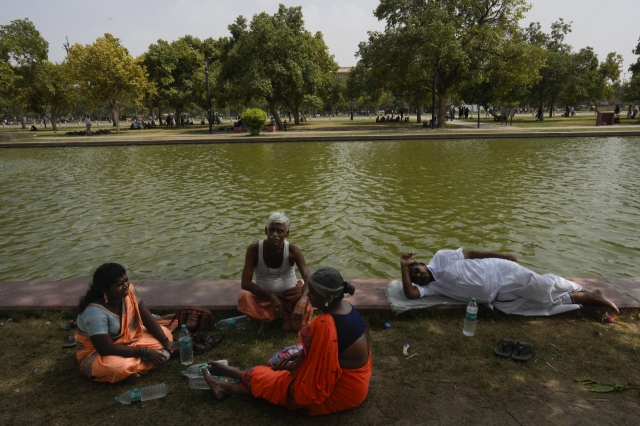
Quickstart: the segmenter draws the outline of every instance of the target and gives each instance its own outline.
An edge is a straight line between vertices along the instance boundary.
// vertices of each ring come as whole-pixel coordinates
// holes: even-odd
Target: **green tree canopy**
[[[505,51],[505,44],[510,43],[519,36],[518,22],[529,7],[525,0],[499,0],[483,1],[449,0],[382,0],[373,14],[379,19],[387,22],[385,32],[390,33],[396,31],[406,36],[407,44],[411,43],[409,51],[413,52],[413,58],[419,62],[425,70],[434,69],[437,77],[436,88],[439,98],[439,116],[444,117],[446,110],[446,101],[449,90],[471,75],[482,64]],[[439,119],[439,127],[445,127],[445,121]],[[408,76],[392,76],[388,78],[405,78]]]
[[[108,102],[114,122],[119,133],[120,108],[123,102],[128,101],[139,104],[148,91],[152,89],[148,81],[144,67],[139,60],[134,59],[125,47],[121,45],[120,40],[107,33],[103,37],[99,38],[92,44],[84,46],[77,44],[70,47],[67,58],[71,75],[86,99],[93,108]]]
[[[28,107],[34,95],[34,88],[33,83],[37,77],[39,67],[47,60],[48,52],[48,44],[30,20],[13,20],[9,24],[0,26],[0,93],[16,106],[19,111],[23,128],[25,128],[24,113]]]
[[[287,7],[280,5],[278,11],[272,16],[264,12],[253,16],[250,25],[244,17],[240,16],[229,27],[231,39],[221,41],[221,68],[218,91],[225,91],[227,99],[232,99],[246,103],[251,100],[265,100],[280,129],[282,125],[278,110],[278,104],[286,104],[294,114],[296,123],[299,123],[299,108],[307,95],[317,95],[328,88],[338,67],[325,44],[321,33],[312,34],[305,30],[301,7]]]

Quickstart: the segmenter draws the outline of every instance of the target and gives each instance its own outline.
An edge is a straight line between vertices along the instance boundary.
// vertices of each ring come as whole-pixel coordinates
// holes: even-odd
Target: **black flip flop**
[[[500,340],[497,345],[494,349],[494,353],[500,357],[507,358],[511,357],[514,351],[517,344],[517,339],[512,337],[508,337]]]
[[[194,354],[199,355],[207,352],[217,346],[222,340],[222,336],[216,336],[211,333],[205,333],[194,336],[194,340],[193,349]]]
[[[525,362],[532,358],[533,350],[533,344],[528,341],[521,341],[516,344],[514,351],[511,356],[512,359],[519,361]]]

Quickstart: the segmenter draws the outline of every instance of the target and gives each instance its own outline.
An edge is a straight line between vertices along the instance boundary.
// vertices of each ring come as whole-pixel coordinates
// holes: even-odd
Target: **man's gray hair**
[[[275,212],[271,214],[266,223],[266,226],[267,230],[273,223],[278,223],[284,225],[284,226],[287,232],[288,231],[290,226],[290,220],[288,216],[284,213],[280,212]]]

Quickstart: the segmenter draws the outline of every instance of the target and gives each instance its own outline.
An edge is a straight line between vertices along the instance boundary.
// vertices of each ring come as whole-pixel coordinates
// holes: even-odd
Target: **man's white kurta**
[[[465,259],[461,247],[457,250],[439,250],[427,266],[436,280],[427,286],[417,286],[421,296],[439,295],[466,302],[475,297],[478,303],[484,303],[493,309],[493,306],[506,313],[532,316],[557,314],[577,309],[582,306],[574,303],[571,292],[583,291],[583,286],[552,274],[540,275],[514,262],[497,258],[475,259]]]

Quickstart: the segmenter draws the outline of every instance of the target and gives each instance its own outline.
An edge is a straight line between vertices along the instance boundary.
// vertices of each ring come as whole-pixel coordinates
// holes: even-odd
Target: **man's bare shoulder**
[[[250,244],[249,245],[247,248],[247,255],[251,254],[255,254],[257,255],[259,247],[259,242],[255,242]]]
[[[289,251],[291,254],[298,253],[302,253],[300,248],[296,245],[291,243],[289,245]]]

